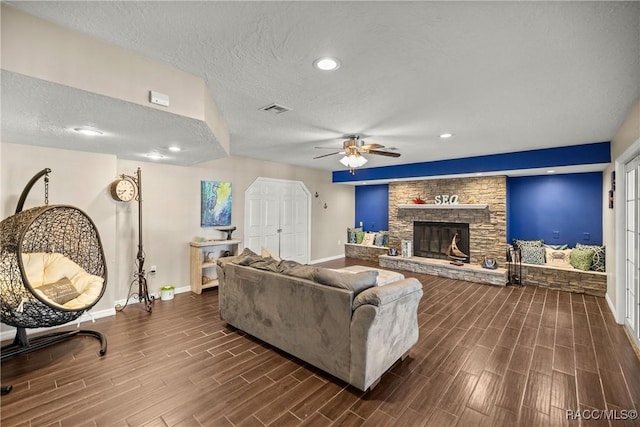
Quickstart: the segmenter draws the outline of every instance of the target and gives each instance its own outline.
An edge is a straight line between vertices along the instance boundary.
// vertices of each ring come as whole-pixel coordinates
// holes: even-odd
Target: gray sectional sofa
[[[406,354],[418,339],[417,307],[423,293],[421,283],[412,277],[382,286],[363,286],[370,280],[373,272],[351,273],[300,265],[285,273],[280,272],[284,262],[267,264],[259,263],[258,268],[237,264],[237,259],[218,264],[220,316],[229,324],[329,373],[364,391],[375,385],[385,371]]]

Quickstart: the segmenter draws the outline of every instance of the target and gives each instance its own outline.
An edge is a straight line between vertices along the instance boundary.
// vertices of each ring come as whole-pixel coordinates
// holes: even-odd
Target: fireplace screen
[[[413,245],[414,243],[414,256],[430,258],[448,259],[447,250],[452,242],[457,233],[456,245],[458,249],[465,254],[469,255],[469,223],[463,223],[422,222],[414,222]],[[466,262],[469,262],[468,257]]]

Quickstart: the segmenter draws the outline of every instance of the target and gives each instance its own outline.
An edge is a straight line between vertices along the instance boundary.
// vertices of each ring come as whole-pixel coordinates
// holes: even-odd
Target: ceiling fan
[[[349,167],[352,173],[355,168],[363,166],[368,160],[361,154],[369,154],[380,155],[390,157],[400,157],[400,153],[387,151],[380,151],[385,146],[375,143],[367,144],[361,139],[359,135],[346,135],[342,150],[314,157],[316,159],[334,155],[337,154],[342,154],[345,156],[339,161],[345,166]],[[321,149],[333,149],[328,147],[314,147]]]

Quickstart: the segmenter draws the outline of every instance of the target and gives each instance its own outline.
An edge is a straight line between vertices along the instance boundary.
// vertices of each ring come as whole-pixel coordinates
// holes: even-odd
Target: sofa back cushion
[[[367,289],[376,285],[378,276],[378,271],[374,270],[364,271],[356,273],[352,273],[342,272],[326,268],[318,267],[316,274],[315,281],[322,284],[348,290],[353,292],[354,296]]]

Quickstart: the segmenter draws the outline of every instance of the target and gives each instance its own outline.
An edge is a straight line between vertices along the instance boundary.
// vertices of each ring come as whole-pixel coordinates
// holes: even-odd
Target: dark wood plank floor
[[[102,319],[89,326],[108,335],[108,355],[99,358],[97,340],[84,337],[2,362],[2,384],[14,384],[13,392],[1,398],[1,426],[323,426],[487,426],[638,425],[638,421],[567,421],[566,410],[636,410],[640,405],[640,364],[621,326],[615,324],[604,299],[531,287],[497,287],[409,273],[418,278],[424,284],[424,296],[419,307],[420,339],[406,360],[395,365],[374,390],[365,394],[227,325],[218,316],[217,289],[201,294],[178,294],[173,301],[158,301],[151,316],[135,304],[113,317]],[[347,259],[324,264],[332,267],[368,263]]]

